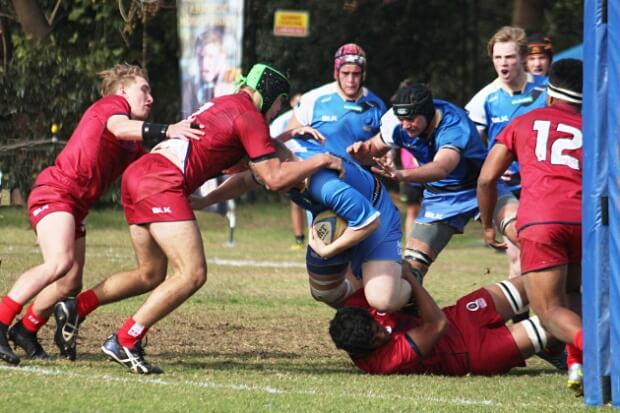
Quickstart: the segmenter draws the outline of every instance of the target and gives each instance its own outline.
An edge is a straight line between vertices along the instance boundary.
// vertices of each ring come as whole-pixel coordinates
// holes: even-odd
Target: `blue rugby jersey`
[[[464,108],[479,130],[485,131],[488,139],[487,146],[489,150],[495,142],[496,137],[511,120],[534,109],[546,106],[546,88],[547,78],[542,76],[535,76],[527,73],[527,81],[522,91],[516,92],[506,89],[498,78],[478,92]]]
[[[323,147],[326,151],[350,159],[346,151],[347,147],[356,142],[368,140],[379,132],[381,117],[386,112],[386,107],[383,101],[376,95],[365,87],[362,88],[362,93],[357,101],[349,101],[344,99],[338,91],[336,81],[304,93],[298,104],[294,109],[295,116],[302,125],[313,127],[326,137],[326,141]],[[317,143],[313,140],[295,139],[301,146],[309,148],[315,147]]]
[[[441,148],[449,148],[458,151],[461,158],[455,169],[444,178],[438,181],[424,184],[425,189],[421,212],[418,219],[422,222],[430,223],[445,220],[464,214],[470,214],[477,211],[476,186],[476,181],[487,152],[473,123],[464,111],[453,104],[436,98],[433,102],[437,115],[435,119],[436,125],[430,135],[422,135],[415,137],[410,137],[402,127],[398,119],[390,109],[382,118],[381,135],[382,140],[389,146],[408,149],[415,157],[421,166],[433,161],[436,154]],[[462,230],[462,226],[459,222],[457,230]]]

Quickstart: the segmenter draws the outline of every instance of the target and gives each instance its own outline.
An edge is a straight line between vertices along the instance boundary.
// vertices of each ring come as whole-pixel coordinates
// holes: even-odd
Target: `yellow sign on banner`
[[[274,35],[279,36],[302,37],[307,37],[309,33],[309,11],[276,10],[274,17],[274,27],[273,31]]]

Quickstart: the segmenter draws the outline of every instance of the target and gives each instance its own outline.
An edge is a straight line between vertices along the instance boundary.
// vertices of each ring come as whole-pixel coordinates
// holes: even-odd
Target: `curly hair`
[[[371,315],[366,309],[355,307],[344,307],[339,309],[330,323],[329,329],[329,333],[336,347],[343,350],[352,355],[362,355],[367,354],[374,350],[372,344],[377,332],[377,323]]]
[[[582,101],[583,67],[582,61],[577,59],[561,59],[553,64],[549,73],[548,94],[553,97],[575,104],[580,105]]]
[[[125,63],[116,65],[112,68],[98,72],[98,76],[102,79],[100,87],[101,96],[106,96],[115,93],[121,85],[125,86],[134,81],[136,77],[142,77],[148,81],[148,76],[146,70],[139,66]]]

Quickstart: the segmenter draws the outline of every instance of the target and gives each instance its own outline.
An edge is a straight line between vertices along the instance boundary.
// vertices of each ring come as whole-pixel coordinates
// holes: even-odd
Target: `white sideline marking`
[[[242,267],[246,266],[257,267],[282,268],[305,268],[305,262],[293,261],[262,261],[237,259],[211,258],[207,257],[207,263],[216,265],[225,266]],[[129,259],[133,259],[133,255],[132,251],[125,253],[120,253],[109,250],[108,251],[98,252],[87,252],[87,258],[107,258],[116,262],[126,258]],[[7,246],[0,252],[10,255],[18,255],[22,253],[12,246]],[[39,253],[39,248],[29,248],[29,253]]]
[[[305,268],[305,263],[289,261],[280,261],[276,262],[272,261],[239,260],[214,258],[212,259],[207,258],[207,262],[217,265],[228,266],[244,266],[261,267],[284,268]]]
[[[33,374],[39,376],[59,376],[78,379],[105,382],[136,383],[169,386],[190,386],[200,388],[209,388],[244,391],[250,391],[273,394],[306,395],[356,397],[364,397],[369,399],[390,400],[396,399],[406,401],[456,405],[456,406],[469,405],[475,405],[496,407],[509,406],[513,407],[530,408],[535,407],[544,408],[550,406],[545,404],[520,403],[508,404],[491,400],[475,400],[460,398],[417,397],[389,394],[381,394],[371,391],[355,394],[349,392],[340,394],[310,390],[288,390],[267,386],[260,386],[245,384],[227,384],[210,381],[181,380],[176,381],[159,378],[153,378],[137,376],[122,377],[109,375],[89,375],[70,372],[52,368],[48,369],[34,366],[13,367],[0,364],[0,369],[16,373]],[[558,405],[554,403],[554,407],[572,408],[573,404]]]

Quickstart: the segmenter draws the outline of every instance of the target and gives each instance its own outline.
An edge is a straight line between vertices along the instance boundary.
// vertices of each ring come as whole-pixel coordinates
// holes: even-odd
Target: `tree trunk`
[[[0,63],[4,72],[8,69],[9,63],[12,57],[12,51],[13,47],[11,39],[10,27],[8,23],[8,19],[5,17],[0,17]]]
[[[514,0],[513,6],[512,25],[515,26],[521,27],[526,30],[528,34],[543,31],[543,28],[545,19],[546,1],[544,0]]]
[[[45,16],[40,6],[36,0],[11,0],[16,13],[17,19],[21,25],[24,32],[37,40],[43,40],[48,36],[52,29]]]

